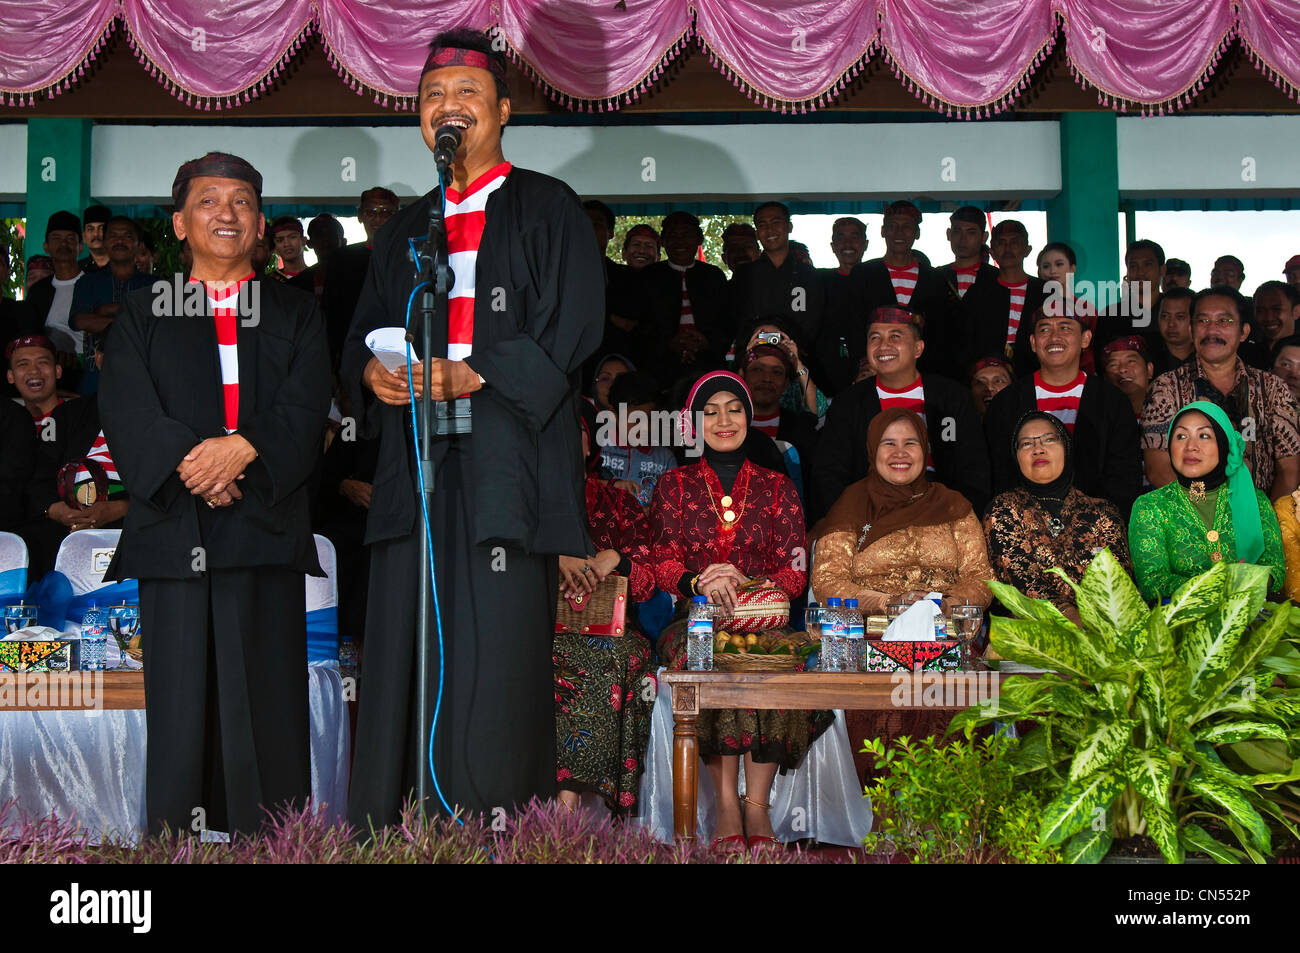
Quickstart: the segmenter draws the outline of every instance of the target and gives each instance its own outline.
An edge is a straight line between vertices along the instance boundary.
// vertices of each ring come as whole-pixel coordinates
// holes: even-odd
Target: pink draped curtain
[[[1300,85],[1300,0],[748,0],[235,0],[217,5],[201,0],[23,0],[0,3],[0,99],[7,103],[29,103],[70,88],[119,22],[139,60],[174,94],[199,108],[220,108],[249,100],[272,81],[312,31],[317,33],[330,61],[352,89],[409,109],[430,35],[449,27],[493,28],[512,60],[555,99],[573,108],[612,109],[633,102],[690,41],[698,44],[718,70],[755,100],[774,109],[806,109],[831,102],[876,50],[909,90],[936,110],[979,117],[1012,105],[1054,43],[1063,38],[1072,74],[1107,106],[1158,111],[1185,105],[1212,72],[1226,44],[1238,35],[1256,66],[1295,99]]]
[[[924,101],[937,101],[938,108],[1003,107],[1024,87],[1029,72],[1051,45],[1055,35],[1055,23],[1050,3],[1019,0],[985,0],[977,5],[964,0],[879,0],[882,46],[895,71]]]
[[[697,37],[714,63],[736,84],[743,84],[752,97],[768,105],[785,106],[792,103],[823,102],[841,89],[876,43],[877,19],[875,4],[847,0],[777,0],[761,4],[742,0],[697,0],[692,5],[697,16]]]

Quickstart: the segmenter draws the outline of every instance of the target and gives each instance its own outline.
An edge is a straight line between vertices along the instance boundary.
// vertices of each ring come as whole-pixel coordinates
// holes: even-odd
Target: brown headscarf
[[[868,428],[867,442],[870,458],[870,474],[846,488],[825,517],[814,526],[808,537],[815,539],[837,532],[851,532],[857,539],[860,552],[882,537],[909,526],[927,526],[952,522],[971,512],[971,505],[963,496],[941,484],[930,482],[924,472],[908,485],[891,484],[876,470],[876,457],[885,430],[895,421],[905,420],[913,427],[928,452],[928,432],[923,420],[913,412],[902,408],[891,408],[884,410],[873,418]]]

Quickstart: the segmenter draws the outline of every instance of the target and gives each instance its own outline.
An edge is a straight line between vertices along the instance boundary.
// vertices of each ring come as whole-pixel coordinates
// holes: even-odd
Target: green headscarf
[[[1198,400],[1186,405],[1174,415],[1167,432],[1167,441],[1172,447],[1172,432],[1177,421],[1185,412],[1196,411],[1204,414],[1221,433],[1220,447],[1227,446],[1226,462],[1220,461],[1225,473],[1237,557],[1247,563],[1255,563],[1264,551],[1264,540],[1258,503],[1252,477],[1244,462],[1244,440],[1234,427],[1223,409],[1210,401]]]

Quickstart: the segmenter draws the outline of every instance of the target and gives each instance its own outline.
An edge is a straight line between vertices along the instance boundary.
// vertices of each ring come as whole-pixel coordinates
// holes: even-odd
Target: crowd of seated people
[[[628,578],[631,630],[622,640],[557,635],[554,646],[557,782],[566,804],[591,791],[619,814],[636,814],[653,701],[640,684],[660,667],[684,665],[687,604],[701,594],[728,613],[742,591],[773,588],[797,605],[806,595],[854,597],[869,615],[930,592],[999,612],[986,581],[997,578],[1079,620],[1072,589],[1054,567],[1076,580],[1103,547],[1131,569],[1145,599],[1167,599],[1187,578],[1224,560],[1266,565],[1278,594],[1300,595],[1300,333],[1300,256],[1245,298],[1243,266],[1230,254],[1217,260],[1209,287],[1194,288],[1189,268],[1146,239],[1127,247],[1122,301],[1102,308],[1074,293],[1078,250],[1056,239],[1035,252],[1024,224],[1006,219],[990,230],[985,211],[967,205],[943,216],[953,261],[936,267],[915,250],[924,215],[914,203],[898,200],[885,206],[881,257],[867,260],[868,229],[857,217],[836,219],[829,239],[838,267],[818,271],[795,241],[787,207],[768,201],[723,234],[721,266],[702,260],[704,233],[696,216],[680,211],[628,230],[618,261],[606,256],[604,341],[582,370],[582,427],[590,551],[560,556],[561,597],[578,598],[615,573]],[[94,207],[50,216],[40,254],[29,259],[25,299],[0,302],[9,398],[0,408],[0,528],[24,536],[34,577],[50,569],[62,538],[83,528],[117,526],[129,505],[98,426],[95,371],[121,295],[151,282],[156,249],[132,221]],[[795,770],[830,720],[828,712],[744,710],[701,716],[701,748],[718,795],[717,836],[730,844],[773,837],[767,797],[776,772]],[[338,550],[341,627],[361,635],[368,559],[362,538],[378,447],[358,439],[340,386],[317,473],[315,526]],[[272,220],[255,267],[317,299],[335,365],[369,265],[369,242],[344,246],[340,223],[325,214],[304,227],[294,216]],[[370,239],[400,207],[396,194],[376,187],[361,194],[358,215]],[[597,200],[585,204],[602,255],[615,233],[614,212]],[[879,735],[903,730],[897,720],[850,727]]]

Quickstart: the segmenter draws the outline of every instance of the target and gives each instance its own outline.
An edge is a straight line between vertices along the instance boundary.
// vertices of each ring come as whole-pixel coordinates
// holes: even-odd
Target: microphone
[[[454,157],[462,142],[462,132],[460,128],[449,124],[444,124],[436,129],[434,153],[435,162],[440,173],[452,164]]]

